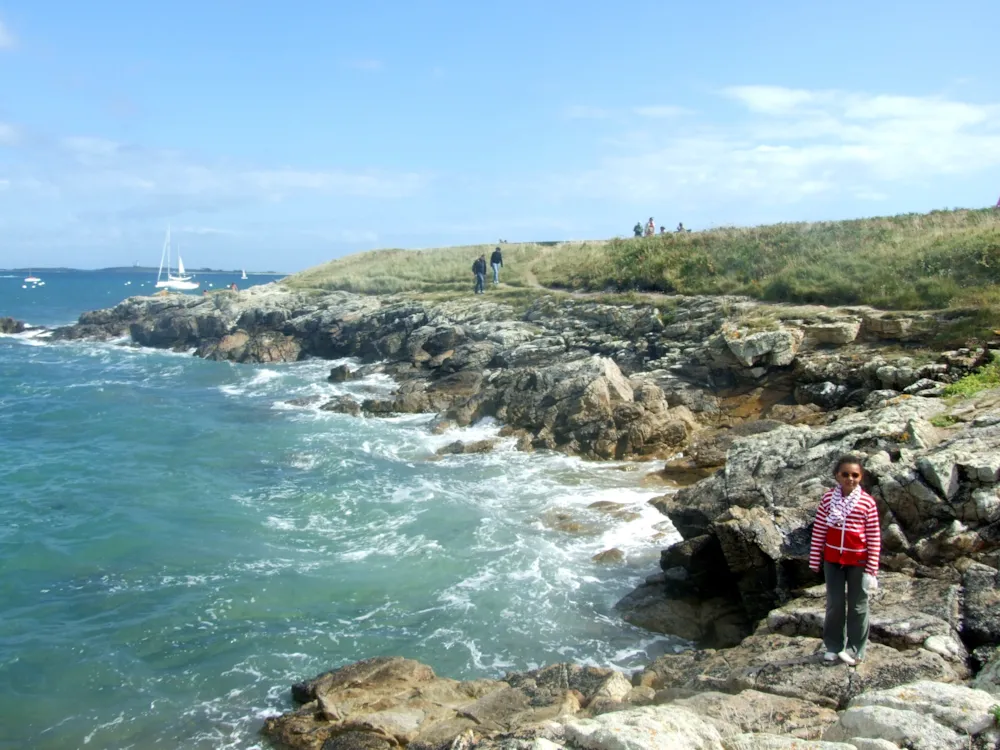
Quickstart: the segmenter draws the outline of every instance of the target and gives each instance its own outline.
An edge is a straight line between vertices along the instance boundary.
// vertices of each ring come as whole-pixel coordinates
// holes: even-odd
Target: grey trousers
[[[854,650],[859,660],[864,658],[869,636],[869,609],[868,594],[862,590],[864,566],[844,566],[824,561],[824,571],[826,582],[826,608],[823,638],[827,652],[838,653],[848,647]]]

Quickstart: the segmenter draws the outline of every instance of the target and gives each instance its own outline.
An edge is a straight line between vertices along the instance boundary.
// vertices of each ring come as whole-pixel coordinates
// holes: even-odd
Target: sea
[[[504,441],[492,454],[437,457],[436,450],[451,442],[496,436],[500,425],[489,421],[435,435],[430,415],[360,418],[287,403],[295,399],[386,393],[394,384],[382,375],[334,385],[325,380],[333,362],[317,360],[277,365],[242,365],[206,361],[186,353],[137,348],[125,342],[51,342],[41,330],[0,338],[0,748],[267,748],[259,730],[265,718],[291,708],[290,683],[368,657],[395,655],[421,660],[442,676],[459,679],[491,677],[565,661],[630,670],[687,644],[628,625],[614,609],[615,602],[658,569],[659,550],[679,537],[648,500],[669,491],[649,478],[655,463],[591,463],[554,453],[523,453]],[[82,311],[112,306],[128,296],[151,293],[153,277],[136,272],[35,272],[45,284],[26,284],[22,273],[0,272],[0,313],[43,327],[72,323]],[[269,283],[275,276],[199,275],[204,287]],[[596,564],[591,557],[613,547],[626,555],[620,564]],[[626,512],[613,517],[589,506],[598,501],[620,503]]]

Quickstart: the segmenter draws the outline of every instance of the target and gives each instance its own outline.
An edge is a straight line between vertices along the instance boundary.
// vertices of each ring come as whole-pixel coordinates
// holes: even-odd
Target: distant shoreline
[[[93,269],[85,269],[58,267],[47,268],[43,267],[18,268],[0,269],[4,273],[58,273],[77,272],[94,273],[98,272],[113,273],[157,273],[158,267],[130,266],[132,267],[112,267]],[[243,273],[242,269],[231,270],[209,269],[187,269],[189,273],[198,274],[230,275],[234,274],[239,275]],[[283,272],[273,271],[245,271],[248,276],[272,275],[277,276],[289,275]]]

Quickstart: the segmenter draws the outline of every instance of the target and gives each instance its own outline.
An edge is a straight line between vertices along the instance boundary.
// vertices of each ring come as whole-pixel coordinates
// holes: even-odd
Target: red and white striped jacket
[[[875,500],[863,489],[859,498],[852,508],[843,526],[830,526],[827,521],[834,489],[830,489],[823,496],[819,505],[812,533],[809,561],[810,568],[818,569],[822,561],[843,565],[864,566],[865,572],[876,576],[878,572],[881,543],[881,537],[878,512]]]

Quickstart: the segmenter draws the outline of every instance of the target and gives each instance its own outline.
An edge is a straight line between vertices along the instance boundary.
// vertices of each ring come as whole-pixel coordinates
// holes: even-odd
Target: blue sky
[[[371,247],[423,247],[480,242],[595,238],[629,234],[637,220],[693,227],[839,218],[993,204],[1000,195],[1000,80],[994,32],[1000,27],[1000,2],[976,2],[617,2],[336,2],[56,0],[0,0],[0,266],[157,264],[164,229],[171,224],[189,265],[291,271]]]

